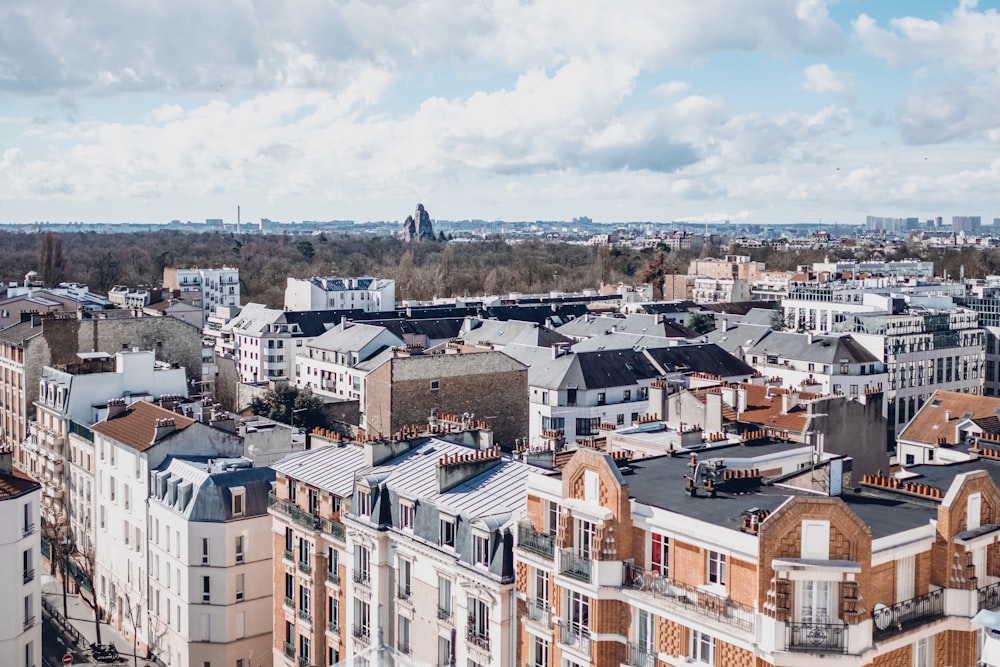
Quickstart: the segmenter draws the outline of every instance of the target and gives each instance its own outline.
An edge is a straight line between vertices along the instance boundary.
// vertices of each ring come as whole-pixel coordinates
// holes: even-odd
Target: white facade
[[[251,303],[244,307],[236,317],[221,327],[222,334],[216,348],[216,354],[230,353],[235,360],[240,382],[251,384],[261,382],[291,380],[295,349],[304,343],[302,332],[297,324],[284,322],[284,311],[267,308],[261,304]]]
[[[751,300],[750,283],[744,279],[721,279],[705,277],[695,277],[691,299],[697,303],[723,303],[747,301]]]
[[[158,481],[149,502],[150,532],[149,540],[151,644],[156,655],[169,667],[201,667],[205,664],[234,666],[239,658],[247,665],[272,665],[272,558],[273,540],[270,515],[266,513],[266,495],[269,482],[257,490],[256,514],[247,513],[247,489],[228,477],[241,477],[242,470],[235,475],[207,469],[205,464],[174,459],[167,470],[157,473]],[[190,504],[198,503],[199,485],[225,491],[211,503],[240,504],[229,508],[231,516],[193,521]],[[274,473],[256,468],[257,478],[265,471],[271,480]],[[198,515],[213,509],[199,507]]]
[[[283,308],[293,311],[318,310],[361,310],[367,312],[392,312],[395,307],[395,281],[390,279],[379,279],[371,277],[317,277],[303,279],[288,277]]]
[[[219,306],[240,306],[240,285],[238,268],[224,266],[220,268],[194,268],[182,269],[169,267],[164,269],[164,287],[180,291],[182,300],[201,307],[202,311],[202,323]]]
[[[3,664],[13,667],[37,667],[41,665],[41,624],[40,513],[40,491],[38,485],[10,474],[10,454],[0,454],[7,459],[6,471],[0,474],[6,488],[0,495],[0,573],[0,595],[5,602],[5,611],[0,616],[0,653],[3,657]]]
[[[549,431],[559,431],[570,442],[597,436],[600,424],[631,425],[638,417],[646,414],[648,410],[648,389],[653,379],[645,379],[636,384],[625,387],[612,387],[593,389],[529,387],[529,445],[534,446],[542,445],[542,434]]]
[[[306,343],[295,359],[295,385],[304,388],[309,387],[315,394],[346,400],[358,400],[364,405],[364,379],[372,369],[365,367],[358,368],[359,363],[365,361],[384,348],[403,345],[403,340],[385,328],[363,324],[342,322],[339,326]]]

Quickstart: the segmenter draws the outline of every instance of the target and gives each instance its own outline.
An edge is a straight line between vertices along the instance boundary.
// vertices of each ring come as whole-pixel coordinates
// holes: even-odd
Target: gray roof
[[[635,313],[623,318],[610,316],[580,317],[558,328],[559,333],[576,338],[587,338],[601,334],[613,329],[618,332],[669,338],[687,338],[695,335],[689,329],[667,318],[663,318],[656,315]]]
[[[659,371],[641,351],[626,349],[619,350],[589,351],[565,354],[555,358],[539,359],[529,370],[529,382],[531,386],[553,389],[564,388],[573,385],[582,390],[615,387],[626,387],[635,385],[641,380],[658,378]]]
[[[824,336],[774,331],[748,349],[747,353],[763,354],[765,350],[768,355],[777,355],[779,358],[826,364],[833,364],[846,359],[851,363],[868,363],[880,360],[850,336]]]
[[[526,508],[525,482],[529,474],[541,474],[541,470],[525,463],[505,457],[496,466],[440,494],[437,489],[437,461],[444,456],[468,454],[471,450],[467,447],[436,438],[429,438],[425,443],[385,464],[358,470],[359,477],[372,477],[405,498],[424,501],[457,515],[480,518],[501,515],[517,518]]]
[[[341,498],[348,497],[352,494],[355,471],[365,466],[365,453],[361,447],[353,445],[327,446],[291,454],[283,458],[272,466],[274,470]]]
[[[669,347],[648,349],[644,352],[666,373],[687,372],[698,372],[728,378],[747,377],[753,375],[754,369],[740,359],[713,343],[675,345]]]
[[[377,337],[387,331],[385,327],[359,323],[353,323],[345,328],[341,325],[327,331],[314,339],[309,343],[308,347],[328,351],[347,353],[360,351]],[[394,335],[397,345],[403,345],[402,339]]]
[[[516,344],[539,347],[550,347],[558,343],[572,343],[574,339],[565,336],[550,328],[535,322],[526,322],[514,320],[481,320],[477,318],[468,318],[465,325],[466,329],[461,335],[462,339],[468,344],[475,345],[505,345]]]
[[[179,492],[173,505],[167,504],[167,497],[159,498],[154,491],[150,503],[157,503],[185,517],[188,521],[211,522],[220,522],[250,518],[267,514],[267,497],[275,477],[274,470],[268,467],[253,467],[249,459],[224,459],[204,457],[167,457],[154,473],[154,477],[178,481],[178,488],[189,486],[191,490],[190,498],[182,505],[183,499]],[[238,487],[245,488],[244,515],[235,517],[232,513],[232,490]],[[228,468],[227,463],[252,467]]]
[[[612,349],[637,349],[670,346],[676,344],[676,340],[659,336],[640,335],[629,333],[612,332],[597,335],[575,343],[572,347],[573,351],[578,352]]]
[[[706,335],[707,340],[718,345],[729,353],[742,356],[741,348],[750,347],[771,334],[773,330],[768,326],[744,323],[729,327],[727,330],[717,329]]]

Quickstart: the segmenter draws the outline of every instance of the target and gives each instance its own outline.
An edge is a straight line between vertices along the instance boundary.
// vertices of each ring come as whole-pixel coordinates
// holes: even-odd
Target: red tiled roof
[[[798,404],[787,413],[783,412],[783,395],[790,392],[780,388],[770,388],[766,386],[745,383],[740,386],[746,390],[746,398],[747,404],[744,410],[739,413],[739,421],[788,431],[801,432],[807,428],[809,415],[805,406]],[[799,401],[814,400],[818,395],[807,392],[799,392]]]
[[[10,473],[0,473],[0,499],[13,498],[40,488],[40,484],[27,476],[18,470],[14,470]]]
[[[1000,398],[940,390],[934,392],[898,436],[898,440],[930,444],[958,444],[956,437],[955,426],[964,415],[971,414],[969,418],[987,433],[995,434],[1000,433],[1000,422],[996,419],[1000,404]]]
[[[174,420],[176,431],[182,430],[193,424],[195,420],[165,409],[145,401],[139,401],[127,407],[121,414],[96,424],[91,429],[138,451],[144,451],[155,444],[154,440],[157,420],[169,418]]]

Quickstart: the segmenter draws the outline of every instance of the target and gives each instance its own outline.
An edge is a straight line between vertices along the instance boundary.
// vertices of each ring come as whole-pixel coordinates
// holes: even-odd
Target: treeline
[[[0,231],[0,280],[21,283],[28,271],[36,271],[47,287],[66,281],[87,284],[94,292],[105,293],[114,285],[161,285],[164,266],[237,266],[240,270],[242,300],[282,306],[286,277],[373,275],[397,280],[396,299],[429,299],[437,297],[595,288],[601,285],[650,281],[658,285],[665,274],[685,274],[690,260],[698,256],[720,256],[726,253],[750,254],[753,260],[766,262],[768,270],[794,270],[797,266],[847,256],[841,253],[820,250],[778,251],[767,248],[707,248],[700,253],[670,251],[663,246],[637,251],[618,247],[574,245],[548,242],[507,243],[499,239],[467,243],[429,241],[408,244],[395,237],[372,237],[326,233],[314,236],[262,235],[237,235],[230,233],[191,233],[171,230],[122,234],[74,233],[62,234]],[[1000,252],[969,249],[935,249],[923,253],[923,258],[934,261],[938,275],[977,277],[1000,274]],[[920,248],[905,246],[885,260],[921,256]],[[874,252],[858,259],[882,257]]]

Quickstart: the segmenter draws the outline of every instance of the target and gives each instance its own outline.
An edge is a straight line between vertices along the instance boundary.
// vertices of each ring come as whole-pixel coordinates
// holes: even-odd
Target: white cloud
[[[808,91],[823,94],[830,94],[849,101],[856,98],[857,93],[852,73],[833,71],[825,62],[808,66],[804,73],[803,88]]]

